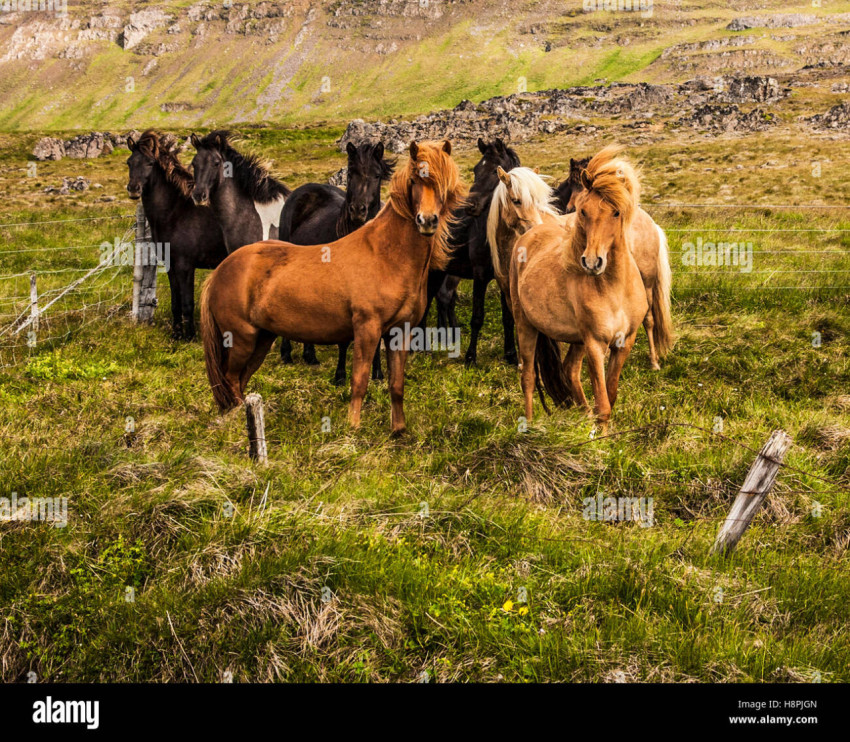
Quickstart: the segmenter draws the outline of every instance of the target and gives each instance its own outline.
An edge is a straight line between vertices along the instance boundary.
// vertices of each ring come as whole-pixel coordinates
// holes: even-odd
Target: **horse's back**
[[[336,237],[336,222],[345,203],[345,193],[337,187],[324,184],[309,183],[299,187],[287,198],[281,213],[281,222],[279,232],[279,240],[296,244],[317,244],[330,241]]]

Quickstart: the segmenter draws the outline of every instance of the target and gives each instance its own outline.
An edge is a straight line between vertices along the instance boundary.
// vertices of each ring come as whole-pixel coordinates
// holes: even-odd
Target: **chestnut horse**
[[[537,225],[517,240],[510,260],[510,286],[522,362],[521,380],[527,418],[531,420],[535,385],[545,406],[542,385],[558,405],[573,402],[588,407],[580,379],[582,359],[587,354],[597,420],[605,431],[617,396],[620,374],[648,310],[646,292],[633,252],[642,242],[657,238],[658,226],[648,217],[639,220],[639,180],[631,165],[618,157],[619,147],[607,147],[595,156],[581,175],[585,190],[576,199],[576,213],[567,217],[565,229],[556,223]],[[657,343],[666,348],[673,343],[669,304],[670,272],[665,251],[659,253],[660,295],[667,299],[653,304]],[[558,341],[571,343],[566,359],[561,363]],[[606,377],[604,363],[607,350],[611,349]]]
[[[349,421],[353,427],[359,427],[362,403],[369,379],[371,361],[381,337],[395,327],[416,327],[425,311],[429,269],[443,269],[448,259],[448,240],[454,212],[467,196],[448,141],[411,143],[409,162],[392,176],[388,202],[374,219],[345,237],[323,246],[300,246],[269,240],[242,247],[224,260],[204,285],[201,300],[201,322],[206,370],[215,401],[222,412],[243,402],[246,385],[263,361],[277,335],[315,344],[354,343]],[[393,435],[406,431],[403,407],[404,371],[408,349],[387,342],[387,359]]]

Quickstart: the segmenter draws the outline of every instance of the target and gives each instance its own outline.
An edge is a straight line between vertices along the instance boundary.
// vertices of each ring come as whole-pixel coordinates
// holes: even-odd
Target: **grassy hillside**
[[[71,4],[71,22],[39,14],[20,14],[0,27],[0,71],[0,130],[204,126],[251,122],[298,123],[398,116],[450,106],[465,98],[475,100],[529,90],[615,80],[662,82],[679,81],[702,75],[793,72],[808,62],[850,62],[843,32],[850,26],[839,14],[850,11],[850,2],[832,0],[819,8],[773,0],[761,4],[757,12],[747,3],[655,1],[650,16],[632,12],[583,12],[580,2],[486,0],[376,3],[363,0],[327,0],[321,3],[300,0],[278,6],[271,17],[268,3],[243,2],[229,7],[181,2],[155,4],[166,15],[138,43],[124,50],[121,31],[130,23],[130,13],[148,8],[146,3]],[[822,25],[730,31],[725,28],[736,17],[792,12],[822,17]],[[113,26],[104,31],[102,18],[114,18]]]
[[[828,138],[772,132],[742,138],[671,137],[629,150],[643,168],[646,206],[671,237],[677,345],[659,373],[649,370],[643,333],[624,372],[609,438],[593,437],[593,423],[577,410],[541,415],[522,433],[518,373],[502,363],[497,298],[491,289],[478,369],[440,354],[415,354],[407,375],[408,437],[390,442],[387,385],[371,383],[361,431],[353,433],[344,424],[348,392],[329,385],[335,349],[320,349],[321,367],[282,366],[273,352],[250,386],[265,398],[270,461],[264,468],[248,462],[242,413],[215,415],[198,345],[168,340],[168,291],[162,278],[155,325],[139,328],[125,319],[126,303],[93,311],[94,322],[53,342],[40,342],[15,365],[0,370],[0,495],[69,497],[68,527],[26,523],[0,523],[0,676],[5,680],[110,680],[299,681],[447,681],[849,681],[850,639],[847,633],[850,452],[850,285],[850,221],[842,208],[848,202],[847,151]],[[36,179],[24,177],[31,136],[5,135],[0,142],[5,163],[1,224],[126,213],[124,151],[86,163],[84,173],[105,187],[69,197],[45,197],[42,188],[68,172],[66,162],[41,164]],[[774,428],[785,428],[795,440],[774,492],[732,558],[708,557],[708,549],[754,454]],[[122,222],[0,227],[2,274],[65,268],[73,254],[82,266],[95,264],[97,251],[3,255],[8,250],[94,244],[113,238]],[[323,179],[342,165],[333,129],[247,131],[250,145],[269,156],[289,184]],[[519,147],[523,162],[560,177],[570,158],[609,141],[609,132],[544,138]],[[698,238],[752,241],[752,272],[682,265],[682,243]],[[583,499],[600,494],[654,498],[654,525],[591,523],[582,517]],[[27,276],[4,284],[0,302],[28,291]],[[471,296],[463,286],[459,311],[466,345]],[[822,204],[820,209],[740,208],[754,204]],[[461,147],[456,154],[468,178],[476,153]],[[670,208],[669,202],[728,204],[736,208]],[[724,434],[712,433],[719,416]]]

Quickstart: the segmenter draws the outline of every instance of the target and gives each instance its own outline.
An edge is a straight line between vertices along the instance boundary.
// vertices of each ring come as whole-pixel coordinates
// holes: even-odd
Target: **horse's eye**
[[[514,204],[518,206],[522,203],[520,199],[514,199],[512,200],[513,204]]]
[[[587,218],[587,214],[585,210],[583,208],[581,211],[581,215],[583,218]]]
[[[620,216],[620,212],[616,210],[614,212],[614,218],[619,218]]]

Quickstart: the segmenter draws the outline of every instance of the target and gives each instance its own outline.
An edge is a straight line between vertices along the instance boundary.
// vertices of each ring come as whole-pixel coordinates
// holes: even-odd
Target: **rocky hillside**
[[[763,75],[788,76],[806,67],[842,72],[831,76],[843,81],[843,65],[850,63],[850,2],[830,1],[817,8],[767,0],[758,2],[699,0],[656,0],[649,11],[583,11],[585,3],[556,0],[287,0],[283,2],[97,2],[71,2],[66,16],[43,12],[0,12],[0,127],[7,129],[71,129],[199,126],[268,122],[289,123],[385,118],[453,107],[463,100],[480,101],[536,91],[615,82],[652,82],[637,95],[662,108],[671,103],[674,87],[690,80]],[[599,105],[620,105],[616,93]],[[593,117],[590,105],[576,113]]]

